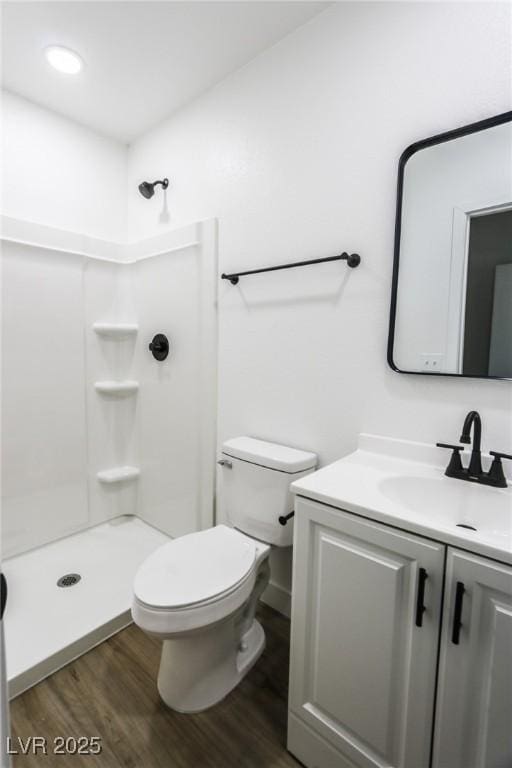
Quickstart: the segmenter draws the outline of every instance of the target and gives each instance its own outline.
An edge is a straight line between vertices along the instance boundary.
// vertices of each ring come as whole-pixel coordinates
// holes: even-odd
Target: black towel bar
[[[339,255],[304,261],[285,264],[258,269],[235,273],[222,273],[221,279],[229,280],[233,286],[239,282],[239,277],[243,276],[286,269],[305,266],[322,263],[342,260],[346,260],[348,267],[355,268],[361,263],[361,258],[357,253],[349,254],[345,252]]]

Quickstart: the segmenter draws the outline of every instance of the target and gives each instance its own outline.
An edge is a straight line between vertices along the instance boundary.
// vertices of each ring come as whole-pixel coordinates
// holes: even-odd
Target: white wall
[[[172,225],[214,216],[219,218],[220,271],[241,270],[284,261],[335,254],[344,249],[361,252],[363,265],[352,272],[339,263],[243,279],[236,288],[223,281],[220,288],[219,413],[218,440],[245,433],[317,451],[323,464],[353,449],[359,432],[364,431],[431,442],[457,438],[465,412],[478,407],[484,418],[484,446],[507,450],[512,446],[511,389],[508,383],[397,375],[387,367],[385,356],[392,262],[396,174],[399,155],[412,141],[510,109],[510,6],[504,3],[378,3],[336,4],[130,147],[128,217],[131,239],[154,234],[170,225],[161,216],[161,197],[142,202],[135,189],[139,179],[166,174],[172,180],[168,198]],[[281,562],[278,580],[287,584],[286,565]]]
[[[3,91],[2,96],[2,164],[1,175],[2,213],[12,217],[110,240],[124,240],[125,232],[126,148],[123,144],[100,136],[86,128],[13,94]]]

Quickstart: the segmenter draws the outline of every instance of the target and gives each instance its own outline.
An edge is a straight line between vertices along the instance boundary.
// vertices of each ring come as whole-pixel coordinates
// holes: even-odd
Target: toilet
[[[293,518],[285,519],[294,508],[289,488],[291,482],[313,471],[317,463],[317,455],[249,437],[239,437],[225,442],[222,447],[222,518],[228,520],[230,525],[220,524],[206,530],[186,535],[161,546],[142,563],[135,576],[132,614],[134,622],[145,632],[161,639],[163,643],[157,686],[162,699],[172,709],[186,713],[199,712],[219,702],[238,684],[259,658],[265,646],[264,630],[255,617],[257,602],[270,579],[269,556],[271,548],[291,546],[293,537]]]

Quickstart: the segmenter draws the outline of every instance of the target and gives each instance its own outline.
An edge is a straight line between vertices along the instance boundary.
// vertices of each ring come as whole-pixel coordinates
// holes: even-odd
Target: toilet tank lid
[[[315,453],[296,449],[246,436],[229,439],[223,443],[222,450],[223,454],[268,468],[292,474],[314,468],[317,463],[317,457]]]

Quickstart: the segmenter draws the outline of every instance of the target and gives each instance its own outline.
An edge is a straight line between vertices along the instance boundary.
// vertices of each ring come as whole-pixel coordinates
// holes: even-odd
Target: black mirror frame
[[[426,376],[445,376],[461,378],[492,379],[497,380],[510,381],[510,378],[491,376],[477,376],[465,374],[438,372],[414,371],[406,371],[397,367],[393,358],[397,301],[400,249],[402,202],[405,167],[410,157],[420,150],[448,141],[455,139],[512,121],[512,111],[508,111],[489,118],[418,141],[408,146],[400,156],[398,170],[396,212],[394,242],[394,254],[388,339],[387,352],[387,362],[393,371],[404,374]]]

